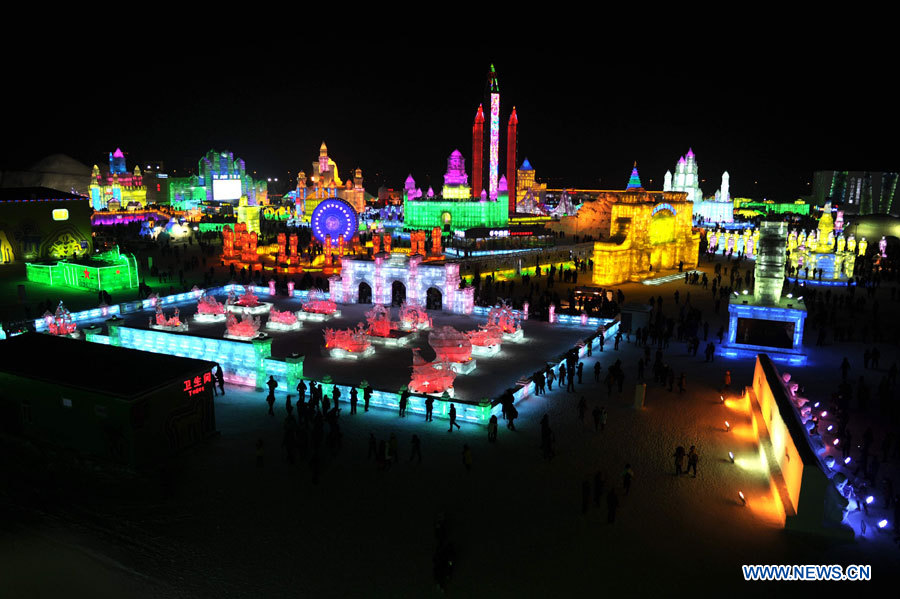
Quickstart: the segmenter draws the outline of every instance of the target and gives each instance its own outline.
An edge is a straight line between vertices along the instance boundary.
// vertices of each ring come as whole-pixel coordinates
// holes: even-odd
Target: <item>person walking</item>
[[[466,444],[464,444],[463,451],[463,463],[465,467],[467,472],[471,471],[472,463],[473,462],[472,457],[472,453],[470,447]]]
[[[449,411],[450,426],[447,432],[452,432],[454,425],[459,429],[461,428],[456,421],[457,417],[457,412],[454,404],[451,403]]]
[[[375,438],[374,433],[370,433],[370,436],[368,442],[368,450],[367,459],[373,457],[378,458],[377,445],[376,436]]]
[[[596,405],[592,411],[592,415],[596,432],[598,431],[600,426],[601,412],[600,406]]]
[[[684,473],[683,467],[685,455],[685,451],[683,446],[678,446],[676,449],[673,457],[675,458],[675,475],[678,476]]]
[[[257,467],[262,467],[264,459],[264,445],[263,441],[260,437],[255,444],[256,461]]]
[[[514,423],[515,420],[518,416],[518,412],[514,405],[510,404],[507,409],[507,429],[515,431],[516,429]]]
[[[406,411],[408,400],[409,394],[408,390],[405,388],[400,391],[399,406],[399,417],[404,418],[406,415]]]
[[[610,524],[614,523],[615,518],[615,514],[619,504],[619,500],[614,488],[611,488],[607,496],[608,518],[608,523]]]
[[[602,470],[598,470],[594,476],[594,503],[596,507],[600,506],[601,501],[605,484],[605,478]]]
[[[625,491],[625,495],[629,495],[631,483],[632,482],[634,475],[631,465],[627,463],[625,466],[625,469],[623,473],[623,486]]]
[[[224,388],[224,374],[221,365],[217,364],[215,373],[215,377],[218,384],[220,390],[220,394],[224,396],[225,393]]]
[[[692,477],[696,479],[697,473],[697,466],[699,459],[699,457],[695,450],[695,446],[692,445],[689,450],[688,457],[688,463],[687,470],[684,472],[692,471]]]
[[[269,408],[269,415],[275,416],[274,412],[275,396],[274,392],[278,385],[273,376],[270,377],[266,384],[269,390],[266,400],[268,404]]]
[[[421,443],[420,439],[417,434],[413,434],[411,442],[412,450],[409,462],[413,460],[413,458],[418,457],[418,463],[421,463],[422,459],[421,452]]]
[[[303,380],[301,379],[298,383],[296,387],[298,394],[298,404],[302,404],[305,403],[305,398],[307,390],[307,386]]]
[[[844,357],[840,367],[842,374],[843,381],[847,381],[848,373],[850,369],[850,364],[847,358]]]

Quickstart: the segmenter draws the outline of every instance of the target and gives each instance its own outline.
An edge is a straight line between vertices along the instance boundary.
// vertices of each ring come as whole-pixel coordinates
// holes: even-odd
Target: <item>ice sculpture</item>
[[[260,318],[245,314],[241,315],[240,322],[232,311],[227,314],[225,338],[240,340],[249,340],[257,337],[259,333],[260,323]]]
[[[54,314],[51,314],[49,311],[45,312],[44,317],[48,330],[51,335],[62,336],[78,337],[79,333],[70,313],[65,307],[61,300]]]
[[[308,297],[307,301],[302,303],[302,310],[305,312],[321,314],[332,314],[336,312],[337,308],[336,303],[330,300],[324,298],[324,294],[319,290],[310,290],[307,297]]]
[[[301,328],[302,324],[297,318],[294,312],[288,310],[284,311],[280,311],[274,308],[269,311],[269,317],[266,326],[267,329],[279,331],[284,331],[297,330]]]
[[[409,303],[405,300],[400,309],[400,328],[407,331],[414,330],[427,329],[432,327],[432,321],[423,307]]]
[[[500,304],[491,308],[488,314],[486,328],[499,330],[504,341],[520,341],[524,338],[519,315],[505,301],[501,300]]]
[[[197,311],[194,317],[195,322],[220,322],[225,320],[225,305],[217,301],[213,296],[204,294],[198,298]]]
[[[366,312],[366,317],[368,324],[368,335],[376,337],[391,337],[391,329],[396,329],[396,323],[392,323],[390,319],[390,313],[383,305],[375,304],[372,309]]]
[[[260,302],[258,297],[253,291],[250,286],[244,288],[242,295],[238,297],[233,290],[229,292],[228,298],[225,305],[226,311],[246,314],[260,314],[268,312],[271,308],[272,304],[268,302]]]
[[[456,374],[446,363],[442,364],[437,361],[433,362],[427,362],[421,357],[419,348],[413,348],[413,357],[412,374],[409,388],[412,392],[419,393],[433,394],[451,390]]]
[[[442,326],[436,328],[429,333],[429,343],[435,351],[436,355],[436,361],[441,362],[448,362],[463,363],[471,360],[472,348],[472,344],[467,335],[457,330],[451,326]]]
[[[336,330],[328,328],[324,329],[325,346],[333,357],[353,359],[370,355],[375,352],[370,343],[364,323],[359,323],[355,329],[350,329]]]
[[[155,318],[150,320],[150,328],[158,330],[173,331],[187,331],[188,327],[187,323],[183,323],[180,319],[179,309],[176,306],[172,318],[167,318],[161,306],[157,305],[156,309]]]

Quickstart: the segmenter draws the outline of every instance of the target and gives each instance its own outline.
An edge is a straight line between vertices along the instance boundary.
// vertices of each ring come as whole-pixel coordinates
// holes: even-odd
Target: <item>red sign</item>
[[[211,373],[204,373],[202,377],[198,375],[191,379],[187,379],[183,381],[184,388],[183,390],[189,398],[204,391],[207,383],[211,382]]]

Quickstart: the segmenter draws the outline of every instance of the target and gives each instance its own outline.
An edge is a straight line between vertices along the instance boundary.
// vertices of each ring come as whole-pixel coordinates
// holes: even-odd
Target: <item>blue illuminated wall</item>
[[[803,352],[802,343],[805,321],[807,313],[801,301],[783,299],[778,306],[761,306],[743,303],[745,295],[733,300],[742,303],[730,303],[728,333],[726,340],[718,349],[717,354],[729,358],[755,358],[758,353],[767,353],[774,361],[796,365],[806,365],[807,357]],[[755,321],[772,321],[793,324],[792,347],[788,348],[742,343],[737,342],[738,319],[745,319]],[[791,308],[781,306],[789,303],[793,304]]]

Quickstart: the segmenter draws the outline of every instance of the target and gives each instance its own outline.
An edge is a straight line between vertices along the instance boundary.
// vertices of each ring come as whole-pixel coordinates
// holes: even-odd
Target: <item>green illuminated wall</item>
[[[135,257],[130,254],[121,254],[117,248],[97,255],[85,263],[61,261],[54,265],[26,263],[26,276],[28,280],[53,286],[65,286],[96,291],[103,289],[109,291],[136,288],[139,283],[138,269]]]
[[[429,229],[449,224],[452,230],[464,230],[477,227],[503,227],[508,225],[508,206],[505,196],[501,195],[497,201],[455,201],[439,199],[404,200],[404,227],[408,229]]]

